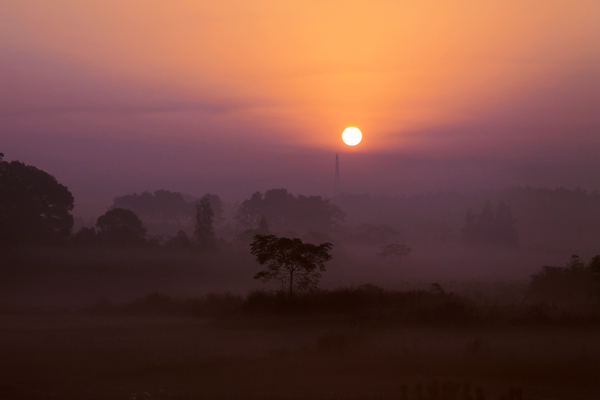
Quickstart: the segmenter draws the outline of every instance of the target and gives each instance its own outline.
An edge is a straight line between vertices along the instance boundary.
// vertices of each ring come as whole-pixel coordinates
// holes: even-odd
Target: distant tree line
[[[195,226],[195,216],[197,211],[196,203],[199,199],[177,192],[162,190],[157,190],[152,193],[145,191],[140,194],[135,193],[116,197],[113,201],[112,208],[122,208],[131,210],[137,214],[144,222],[146,226],[152,228],[151,231],[172,234],[181,230],[186,230]],[[219,196],[212,194],[206,194],[214,215],[213,217],[215,224],[220,224],[224,218],[224,213],[223,204]]]
[[[305,233],[311,231],[327,232],[337,227],[344,221],[345,213],[337,206],[319,196],[305,196],[301,195],[295,196],[284,189],[271,189],[264,193],[256,192],[248,199],[243,201],[237,211],[235,218],[240,227],[244,229],[252,229],[257,227],[264,216],[271,230],[278,232],[286,232]]]
[[[350,221],[357,216],[373,224],[386,224],[401,232],[404,240],[414,245],[458,244],[464,241],[461,228],[465,227],[465,214],[469,207],[477,217],[488,200],[493,206],[493,212],[501,201],[510,208],[518,234],[519,247],[542,250],[589,251],[595,248],[600,240],[600,193],[596,191],[588,191],[578,188],[572,189],[518,186],[505,189],[478,191],[472,193],[440,192],[408,196],[370,195],[359,195],[345,194],[333,201],[346,212]],[[469,246],[487,245],[471,241]],[[501,243],[493,246],[505,247]]]
[[[467,244],[475,244],[498,245],[508,247],[519,247],[519,238],[517,229],[512,214],[511,208],[501,201],[494,211],[492,204],[488,201],[479,214],[476,214],[469,208],[465,216],[465,224],[461,231],[463,242]]]
[[[33,166],[26,165],[18,161],[6,162],[0,155],[0,245],[62,245],[89,246],[93,245],[124,246],[163,246],[169,248],[189,248],[215,249],[224,244],[224,239],[218,237],[216,227],[224,222],[224,206],[219,196],[209,193],[198,199],[176,192],[165,190],[129,194],[116,197],[110,209],[96,219],[94,226],[85,226],[73,233],[74,220],[71,212],[74,207],[74,199],[67,187],[61,184],[51,175]],[[298,232],[311,235],[316,238],[326,236],[325,232],[336,227],[343,221],[344,213],[336,206],[319,196],[294,196],[285,189],[271,189],[264,194],[257,192],[240,204],[234,217],[240,237],[246,242],[252,240],[255,234],[275,233],[294,235]],[[159,232],[171,232],[170,234],[148,235],[149,226]]]
[[[579,303],[579,305],[598,300],[600,293],[600,255],[596,255],[586,262],[577,255],[572,255],[568,263],[564,266],[544,266],[537,272],[531,276],[528,287],[529,294],[535,298],[556,303]]]

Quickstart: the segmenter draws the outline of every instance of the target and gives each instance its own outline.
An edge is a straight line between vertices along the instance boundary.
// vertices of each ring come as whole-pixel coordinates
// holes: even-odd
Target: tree
[[[325,263],[333,258],[329,253],[333,246],[331,243],[327,242],[316,245],[302,242],[298,237],[293,239],[271,235],[262,235],[256,234],[251,245],[251,253],[260,265],[266,265],[267,269],[254,275],[254,279],[261,279],[264,283],[273,279],[280,282],[283,288],[287,287],[290,297],[293,297],[294,291],[303,291],[315,289],[321,277],[320,273],[325,271]]]
[[[222,225],[225,221],[224,212],[224,205],[222,201],[218,195],[208,193],[203,197],[207,197],[214,215],[213,216],[213,224],[218,227]]]
[[[120,208],[113,208],[98,218],[96,224],[99,239],[104,242],[113,245],[138,245],[144,243],[145,239],[146,230],[140,218],[131,210]]]
[[[264,215],[262,217],[259,223],[259,226],[256,232],[258,234],[264,235],[268,235],[270,233],[267,221]]]
[[[74,199],[67,187],[57,182],[55,177],[35,167],[17,161],[7,162],[2,160],[4,154],[0,153],[0,244],[56,244],[62,242],[70,235],[73,225],[73,217],[70,213],[74,206]]]
[[[589,267],[594,273],[599,274],[600,274],[600,255],[595,255],[597,256],[592,257],[588,265]]]
[[[200,199],[196,204],[196,213],[195,234],[198,244],[201,249],[213,249],[216,245],[216,239],[213,227],[213,222],[214,214],[210,200],[210,195],[207,194]]]

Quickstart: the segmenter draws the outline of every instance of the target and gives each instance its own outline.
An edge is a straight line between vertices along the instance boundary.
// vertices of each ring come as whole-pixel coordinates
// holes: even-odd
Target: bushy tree
[[[319,245],[303,243],[301,239],[280,237],[273,235],[256,235],[251,245],[251,253],[259,264],[268,266],[266,270],[258,272],[253,278],[265,281],[278,280],[292,298],[295,291],[303,291],[315,289],[321,277],[320,272],[325,271],[325,263],[333,257],[329,253],[333,245],[327,242]]]
[[[0,153],[0,244],[56,244],[62,242],[70,235],[73,225],[73,217],[70,213],[74,206],[74,199],[67,187],[61,184],[51,175],[35,167],[17,161],[7,162],[2,159],[4,154]]]
[[[96,224],[98,231],[98,239],[106,244],[128,246],[141,244],[145,242],[146,229],[138,216],[131,210],[119,208],[113,208],[98,218]]]

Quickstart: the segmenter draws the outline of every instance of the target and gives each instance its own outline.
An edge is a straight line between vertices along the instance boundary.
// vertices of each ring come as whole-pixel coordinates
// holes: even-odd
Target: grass
[[[477,305],[468,299],[439,292],[387,292],[368,287],[314,293],[290,302],[265,292],[252,293],[247,299],[228,294],[203,296],[195,299],[179,299],[156,293],[121,303],[103,304],[73,312],[4,315],[0,321],[0,398],[8,399],[75,398],[98,399],[110,398],[197,399],[398,399],[403,384],[413,396],[419,383],[424,388],[436,381],[462,387],[468,382],[473,395],[476,386],[484,388],[487,399],[498,399],[512,388],[521,388],[529,399],[594,398],[600,394],[596,365],[600,359],[599,326],[561,323],[491,324],[482,317]],[[403,321],[389,317],[410,309],[419,303],[424,316]],[[444,314],[460,317],[451,324],[451,318],[433,323],[430,317]]]
[[[456,328],[450,327],[360,327],[321,322],[306,324],[306,316],[289,319],[280,324],[224,324],[208,318],[137,316],[92,316],[79,314],[14,316],[2,319],[1,328],[0,394],[2,398],[83,398],[130,398],[131,393],[152,394],[152,398],[311,398],[373,398],[388,399],[399,398],[399,385],[450,381],[484,387],[489,398],[496,398],[511,387],[521,387],[530,398],[574,398],[599,393],[595,366],[600,358],[599,328],[553,327]]]
[[[525,399],[591,399],[600,397],[597,367],[600,357],[600,308],[592,302],[584,309],[526,298],[512,285],[494,299],[479,285],[456,285],[452,294],[444,283],[425,290],[386,291],[372,285],[318,291],[290,299],[267,291],[255,291],[244,297],[226,292],[202,294],[181,290],[181,282],[215,289],[214,282],[222,282],[224,287],[235,280],[230,274],[252,275],[242,256],[234,252],[215,256],[187,253],[121,251],[113,255],[102,249],[81,251],[46,250],[0,254],[4,268],[1,272],[2,300],[11,299],[0,307],[0,399],[353,399],[400,399],[403,384],[408,388],[409,400],[413,400],[418,383],[425,389],[434,382],[462,386],[469,382],[472,397],[476,386],[484,388],[487,399],[499,399],[513,388],[522,388]],[[24,308],[18,299],[38,292],[37,301]],[[49,301],[62,292],[69,294],[69,303]]]

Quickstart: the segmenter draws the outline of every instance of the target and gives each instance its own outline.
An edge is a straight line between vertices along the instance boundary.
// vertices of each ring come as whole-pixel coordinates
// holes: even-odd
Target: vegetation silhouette
[[[0,153],[0,245],[36,245],[59,244],[64,242],[70,234],[73,226],[73,217],[70,213],[74,206],[74,199],[67,187],[59,183],[55,177],[35,167],[16,161],[8,162],[3,160],[4,154]]]
[[[179,230],[176,235],[167,239],[162,246],[168,249],[182,249],[189,248],[193,246],[193,242],[185,231]]]
[[[519,247],[519,235],[512,214],[511,208],[501,201],[494,212],[491,202],[487,201],[480,214],[476,214],[469,208],[465,216],[465,224],[461,231],[463,242],[468,244],[481,245],[492,245],[510,247]]]
[[[600,254],[588,260],[574,254],[565,266],[543,266],[526,281],[509,287],[517,294],[507,302],[490,298],[480,282],[469,282],[472,297],[457,289],[457,282],[442,281],[401,290],[384,289],[373,284],[316,290],[335,241],[367,248],[370,262],[376,247],[383,258],[405,258],[411,248],[394,243],[401,230],[423,239],[418,245],[458,240],[465,204],[484,204],[490,193],[481,194],[478,203],[465,196],[426,196],[411,200],[392,198],[395,216],[365,223],[357,218],[343,232],[338,225],[345,217],[340,207],[316,196],[294,196],[282,188],[256,193],[239,207],[237,217],[246,232],[231,234],[252,242],[250,257],[247,247],[218,252],[197,251],[221,246],[214,229],[219,223],[218,196],[206,194],[197,202],[178,193],[162,190],[118,197],[113,208],[98,218],[95,227],[83,227],[69,239],[75,246],[45,246],[63,243],[72,229],[73,196],[49,174],[18,162],[5,163],[0,152],[0,243],[6,246],[0,252],[0,313],[20,315],[0,327],[5,343],[3,351],[8,357],[0,384],[1,398],[46,397],[47,393],[31,394],[28,387],[57,388],[68,374],[93,381],[90,387],[110,387],[117,375],[125,387],[135,380],[161,381],[166,376],[191,376],[208,382],[216,376],[231,377],[243,370],[240,393],[250,387],[272,387],[259,379],[274,375],[271,383],[287,381],[276,374],[286,371],[312,384],[318,375],[322,380],[321,393],[336,393],[329,386],[334,379],[381,382],[395,388],[380,398],[457,398],[483,400],[483,390],[453,376],[427,385],[427,376],[442,378],[436,373],[457,374],[457,369],[476,377],[506,375],[521,384],[520,373],[530,378],[582,383],[597,382],[593,361],[598,358],[598,348],[580,344],[595,343],[600,321]],[[528,220],[527,233],[557,225],[557,243],[578,229],[593,242],[598,228],[599,195],[576,190],[516,188],[501,195]],[[502,201],[494,210],[491,201],[478,214],[468,213],[462,233],[467,244],[512,248],[518,246],[520,236],[511,209]],[[534,345],[546,334],[540,357],[532,362],[530,348],[510,347],[515,354],[507,356],[504,350],[515,333],[529,337]],[[210,293],[218,289],[242,293],[251,286],[252,278],[281,283],[281,291],[254,290],[247,295]],[[148,223],[179,229],[175,235],[161,241],[146,237]],[[455,219],[433,222],[428,215],[448,199]],[[235,393],[220,397],[199,386],[179,398],[236,398]],[[18,302],[29,295],[44,306],[23,312]],[[387,211],[370,200],[359,205],[372,213]],[[521,399],[522,389],[512,384],[504,398]],[[338,398],[375,398],[371,384],[362,395],[342,395]],[[302,240],[282,237],[287,229],[302,232]],[[482,253],[493,255],[505,250],[485,248]],[[256,351],[253,356],[230,355],[241,351]],[[153,398],[167,398],[167,393],[157,389]],[[254,260],[266,269],[255,274]],[[410,387],[398,378],[411,375]],[[88,359],[106,361],[102,369]],[[445,346],[443,336],[451,337],[451,346]],[[56,309],[47,306],[56,295]],[[214,358],[200,358],[210,349]],[[254,341],[243,341],[254,334],[260,337]],[[320,369],[313,376],[302,370]],[[94,364],[94,371],[78,372]],[[38,368],[38,359],[46,357],[44,364]],[[415,209],[423,213],[411,220]],[[13,396],[11,384],[21,392]],[[59,397],[76,397],[57,391]],[[98,398],[118,397],[96,393]],[[17,303],[14,309],[5,299]]]
[[[327,242],[316,245],[308,243],[303,243],[301,239],[280,237],[273,235],[257,235],[251,245],[251,253],[260,265],[266,265],[267,269],[254,275],[254,279],[261,279],[264,283],[273,279],[281,282],[282,288],[286,288],[291,299],[296,291],[308,291],[316,289],[321,277],[320,272],[325,271],[325,263],[333,258],[329,253],[333,246],[331,243]]]
[[[572,255],[568,263],[564,267],[556,266],[542,266],[540,270],[531,276],[528,285],[528,293],[534,298],[560,304],[572,304],[582,311],[589,306],[595,307],[600,294],[600,255],[593,256],[588,263],[584,262],[578,255]]]
[[[263,194],[259,192],[254,192],[251,197],[240,204],[235,216],[238,225],[243,229],[254,229],[263,217],[268,221],[270,229],[274,232],[294,231],[304,233],[311,231],[321,231],[326,232],[337,227],[344,220],[345,214],[340,208],[319,196],[305,196],[301,195],[295,196],[284,189],[270,189]]]
[[[235,237],[236,241],[241,242],[245,244],[251,243],[254,239],[255,235],[259,234],[262,235],[267,235],[271,234],[268,223],[265,216],[262,216],[256,229],[247,229]]]
[[[71,244],[77,247],[86,247],[93,246],[98,244],[98,236],[96,231],[94,227],[84,227],[79,228],[81,229],[71,236],[70,241]]]
[[[98,218],[96,224],[98,231],[98,238],[101,243],[120,246],[132,246],[145,244],[146,229],[141,220],[134,212],[128,209],[117,208],[113,208]]]
[[[196,238],[198,247],[203,250],[212,250],[216,248],[216,238],[213,226],[214,213],[211,204],[209,195],[207,194],[196,202],[196,206],[195,229],[194,234]]]
[[[176,192],[161,189],[153,192],[145,191],[139,194],[135,193],[119,196],[114,198],[112,208],[123,208],[132,210],[138,215],[148,229],[149,232],[167,234],[172,235],[181,230],[187,230],[192,231],[195,222],[196,204],[197,200],[191,196]],[[224,208],[223,203],[218,195],[212,194],[206,194],[210,202],[214,215],[214,222],[218,225],[224,221]]]

